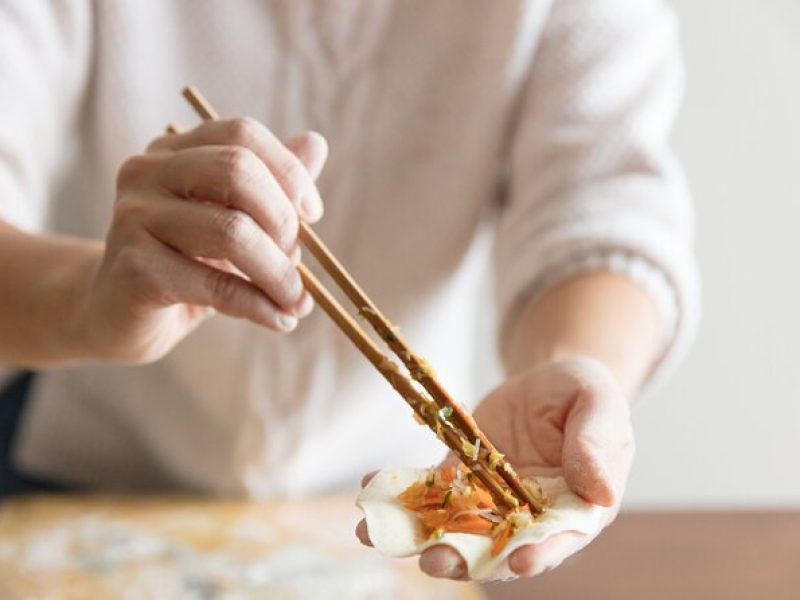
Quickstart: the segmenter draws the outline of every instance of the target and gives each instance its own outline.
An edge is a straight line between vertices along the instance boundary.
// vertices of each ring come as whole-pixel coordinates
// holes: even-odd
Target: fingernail
[[[295,329],[298,323],[298,319],[295,317],[290,315],[280,314],[277,319],[279,327],[284,331],[287,332],[291,331]]]
[[[300,300],[305,291],[302,280],[298,272],[294,269],[294,273],[290,277],[289,281],[286,282],[285,293],[292,299],[290,303],[294,304]]]
[[[295,312],[297,317],[303,318],[309,315],[313,309],[314,305],[313,299],[308,293],[304,293],[303,297]]]
[[[291,262],[293,266],[297,266],[300,262],[302,257],[302,252],[299,244],[296,244],[290,252],[289,257]]]
[[[301,214],[306,221],[315,222],[321,218],[323,214],[323,207],[321,199],[316,191],[304,194],[301,198],[299,204]]]
[[[528,575],[534,573],[536,566],[536,562],[533,556],[529,553],[525,554],[519,550],[512,553],[508,558],[508,567],[515,575]]]
[[[465,576],[465,571],[464,566],[459,563],[455,563],[457,564],[452,565],[448,572],[447,577],[454,579],[459,579]]]

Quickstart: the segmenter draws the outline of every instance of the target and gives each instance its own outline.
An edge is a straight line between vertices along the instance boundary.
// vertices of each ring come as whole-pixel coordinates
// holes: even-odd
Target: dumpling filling
[[[376,549],[387,556],[401,557],[417,555],[433,545],[444,544],[453,547],[465,560],[471,579],[485,581],[510,578],[514,576],[508,567],[507,558],[516,549],[527,544],[537,544],[557,534],[569,531],[590,535],[596,534],[610,518],[612,511],[586,502],[570,490],[563,478],[536,478],[550,504],[546,511],[534,519],[525,507],[502,516],[488,491],[472,476],[460,469],[451,468],[439,470],[401,469],[385,469],[376,474],[358,497],[357,504],[365,514],[370,538]]]
[[[498,556],[516,531],[533,523],[533,519],[527,505],[503,515],[498,508],[491,494],[471,472],[463,467],[457,468],[452,466],[437,470],[431,469],[425,476],[404,490],[397,498],[402,506],[417,515],[422,527],[423,535],[428,539],[441,539],[445,533],[463,533],[487,535],[493,539],[491,555]]]

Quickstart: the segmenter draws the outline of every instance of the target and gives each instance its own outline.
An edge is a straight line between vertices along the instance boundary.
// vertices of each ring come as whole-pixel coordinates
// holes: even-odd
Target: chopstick
[[[297,268],[306,288],[315,300],[363,354],[413,409],[418,419],[427,424],[448,447],[459,456],[462,462],[487,488],[500,506],[515,510],[520,504],[527,504],[533,515],[537,516],[545,510],[547,503],[540,488],[524,485],[514,470],[480,429],[470,414],[446,392],[424,359],[413,353],[398,329],[382,313],[308,224],[300,220],[299,237],[323,268],[358,309],[360,314],[371,326],[404,365],[413,379],[423,387],[427,394],[420,392],[389,358],[382,353],[371,339],[301,261]],[[219,119],[218,115],[210,104],[195,88],[188,86],[181,92],[201,118],[205,121]],[[180,132],[176,124],[170,124],[166,130],[175,133]],[[493,472],[500,476],[501,482],[494,477]],[[510,490],[504,489],[504,482]]]
[[[470,413],[450,396],[435,376],[426,360],[412,352],[408,344],[398,329],[386,318],[309,226],[301,222],[300,234],[302,241],[338,285],[356,306],[360,307],[359,313],[372,327],[404,365],[412,376],[429,393],[440,408],[452,410],[452,417],[459,427],[478,448],[478,453],[493,463],[497,461],[495,467],[498,473],[519,499],[530,506],[532,510],[537,506],[535,514],[541,513],[545,506],[522,484],[514,470],[480,429]],[[541,497],[541,489],[537,493]]]

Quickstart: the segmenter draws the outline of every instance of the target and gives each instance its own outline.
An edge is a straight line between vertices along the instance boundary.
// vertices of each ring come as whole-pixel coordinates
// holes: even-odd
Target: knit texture
[[[571,273],[611,270],[629,277],[652,295],[666,323],[660,373],[668,372],[689,344],[699,311],[698,279],[691,248],[692,214],[685,181],[667,142],[682,87],[678,33],[674,18],[661,0],[591,0],[310,0],[34,2],[11,0],[0,5],[0,216],[22,228],[103,238],[113,211],[115,172],[126,156],[139,152],[172,121],[191,128],[197,120],[178,95],[183,84],[196,83],[224,115],[254,115],[284,139],[309,128],[322,132],[332,153],[319,183],[327,214],[316,229],[362,285],[428,359],[455,397],[473,406],[472,375],[475,324],[488,309],[499,312],[501,350],[521,308]],[[352,482],[369,469],[398,464],[425,466],[440,457],[442,448],[319,310],[286,337],[226,317],[213,317],[159,363],[138,368],[96,364],[42,375],[16,447],[17,463],[32,473],[84,484],[118,488],[171,487],[260,496],[306,493]],[[487,227],[492,231],[496,310],[479,304],[480,266],[488,251],[476,241]]]

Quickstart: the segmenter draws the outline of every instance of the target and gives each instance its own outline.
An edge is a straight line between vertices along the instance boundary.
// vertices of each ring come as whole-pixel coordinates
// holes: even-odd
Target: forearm
[[[546,361],[573,356],[588,356],[603,362],[616,377],[620,385],[629,395],[633,395],[653,367],[664,334],[662,321],[654,303],[640,287],[623,277],[609,273],[598,273],[571,278],[550,290],[523,311],[510,337],[509,366],[514,373]]]
[[[73,328],[77,309],[89,284],[102,253],[102,243],[64,237],[29,235],[0,220],[0,363],[31,368],[51,366],[88,357],[86,351]]]

